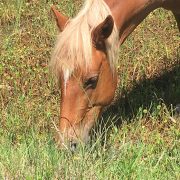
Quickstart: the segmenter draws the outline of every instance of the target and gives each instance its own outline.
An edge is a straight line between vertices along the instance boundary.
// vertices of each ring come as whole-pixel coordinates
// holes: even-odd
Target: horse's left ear
[[[56,19],[57,25],[60,31],[63,31],[65,27],[65,25],[66,25],[69,18],[60,13],[58,10],[57,11],[54,5],[52,7],[51,5],[51,10],[52,10]]]
[[[104,49],[105,47],[105,41],[111,34],[113,30],[114,25],[114,21],[111,15],[108,15],[105,20],[96,27],[92,32],[92,39],[94,46],[98,49]]]

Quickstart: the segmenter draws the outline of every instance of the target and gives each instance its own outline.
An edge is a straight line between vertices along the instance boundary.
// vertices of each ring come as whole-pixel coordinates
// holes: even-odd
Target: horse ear
[[[56,18],[56,22],[58,27],[61,32],[63,31],[66,24],[69,18],[60,13],[58,10],[56,10],[55,6],[51,6],[51,9],[54,14],[55,18]]]
[[[105,20],[96,27],[92,32],[92,39],[93,43],[97,49],[104,49],[105,47],[105,41],[111,34],[113,30],[114,25],[114,21],[111,15],[108,15]]]

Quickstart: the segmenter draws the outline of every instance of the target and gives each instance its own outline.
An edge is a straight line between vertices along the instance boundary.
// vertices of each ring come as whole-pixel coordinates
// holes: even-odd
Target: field
[[[104,112],[97,126],[93,132],[92,142],[85,147],[80,147],[76,153],[58,149],[54,140],[55,126],[58,122],[60,97],[58,88],[48,68],[48,64],[58,31],[53,17],[50,8],[54,1],[36,0],[0,0],[0,7],[0,179],[114,179],[180,179],[180,118],[174,111],[175,107],[180,101],[180,35],[174,18],[170,12],[160,9],[153,12],[148,17],[133,33],[119,49],[119,63],[118,68],[119,82],[115,100]],[[80,1],[62,0],[56,6],[68,16],[75,16],[81,5]]]

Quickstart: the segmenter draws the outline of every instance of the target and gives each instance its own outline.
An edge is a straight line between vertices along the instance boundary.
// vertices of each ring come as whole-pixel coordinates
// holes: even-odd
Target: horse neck
[[[161,7],[164,0],[120,0],[104,0],[107,4],[109,7],[111,11],[113,16],[114,16],[115,22],[119,31],[120,40],[120,44],[122,44],[124,41],[133,31],[147,16],[150,12],[157,8]]]

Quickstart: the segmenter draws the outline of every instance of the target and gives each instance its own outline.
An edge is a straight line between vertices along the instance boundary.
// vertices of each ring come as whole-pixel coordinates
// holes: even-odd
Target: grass
[[[54,141],[54,127],[53,122],[58,122],[60,97],[59,92],[48,70],[48,64],[57,32],[56,26],[50,10],[51,5],[55,1],[38,1],[9,0],[0,2],[0,105],[0,179],[123,179],[179,179],[180,147],[179,138],[180,118],[174,114],[175,105],[180,103],[180,53],[179,42],[180,38],[175,21],[171,13],[163,10],[157,10],[149,15],[147,19],[139,26],[120,49],[118,70],[119,76],[119,84],[116,99],[112,105],[105,110],[91,144],[86,147],[81,147],[75,155],[70,152],[58,149]],[[72,17],[78,10],[80,6],[80,1],[64,0],[57,5],[64,13]],[[101,124],[102,119],[108,126]]]

